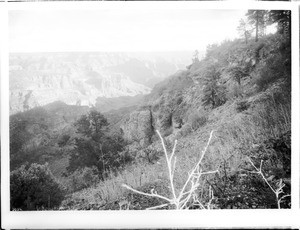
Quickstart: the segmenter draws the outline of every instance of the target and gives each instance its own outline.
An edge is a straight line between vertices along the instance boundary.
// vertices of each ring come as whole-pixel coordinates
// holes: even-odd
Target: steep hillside
[[[187,70],[178,72],[162,82],[156,85],[150,94],[145,97],[146,104],[138,110],[143,111],[150,110],[150,113],[153,130],[158,130],[166,136],[173,135],[180,135],[187,130],[194,127],[189,127],[194,120],[200,119],[206,120],[206,116],[212,114],[216,108],[224,104],[245,104],[245,110],[256,106],[257,101],[278,98],[278,100],[289,100],[290,94],[290,49],[287,43],[278,44],[283,37],[271,35],[257,43],[253,41],[247,44],[240,40],[229,42],[225,42],[219,46],[213,46],[208,48],[206,58],[201,61],[193,63]],[[124,133],[131,133],[126,127],[127,121],[124,121]],[[269,88],[274,86],[274,90]],[[155,136],[155,131],[151,133]],[[146,124],[141,122],[142,126]]]
[[[121,128],[125,138],[131,144],[129,148],[131,153],[136,159],[135,164],[101,182],[94,188],[88,188],[73,194],[63,202],[63,209],[120,209],[121,200],[126,200],[129,209],[140,209],[163,204],[162,200],[141,195],[121,187],[122,182],[139,191],[151,193],[152,189],[165,196],[171,196],[166,191],[168,180],[168,173],[162,147],[155,130],[159,130],[167,144],[167,149],[171,151],[172,143],[178,140],[175,154],[177,161],[174,177],[175,188],[177,194],[187,179],[188,173],[199,159],[199,155],[207,143],[211,130],[213,135],[201,166],[204,172],[218,170],[218,173],[205,176],[201,179],[201,202],[205,203],[212,199],[211,208],[267,208],[290,207],[290,183],[291,129],[290,42],[280,34],[265,36],[258,42],[252,40],[245,44],[244,40],[227,41],[222,44],[208,47],[206,56],[202,61],[197,60],[185,70],[178,72],[157,85],[147,97],[145,104],[121,120]],[[272,189],[278,191],[282,189],[277,198]],[[213,191],[213,198],[208,191]]]

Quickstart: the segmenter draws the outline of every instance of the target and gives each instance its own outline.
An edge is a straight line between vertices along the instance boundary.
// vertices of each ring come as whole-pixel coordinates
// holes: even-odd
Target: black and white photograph
[[[6,9],[0,9],[2,37],[0,46],[1,60],[1,209],[5,229],[44,229],[147,228],[246,228],[298,227],[299,201],[299,144],[299,126],[294,115],[299,116],[299,87],[299,28],[299,7],[293,3],[261,3],[244,5],[195,1],[181,2],[142,1],[114,2],[48,2],[5,3]]]
[[[9,11],[9,109],[10,179],[10,210],[15,211],[38,210],[117,210],[188,209],[291,209],[291,11],[266,9],[232,10],[192,10],[151,10],[139,10]]]

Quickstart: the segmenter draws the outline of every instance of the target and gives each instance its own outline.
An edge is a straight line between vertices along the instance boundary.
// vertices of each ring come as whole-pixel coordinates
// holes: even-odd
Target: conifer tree
[[[212,109],[217,107],[225,103],[226,101],[226,87],[222,84],[220,83],[220,79],[221,73],[216,64],[214,63],[213,63],[207,66],[206,72],[204,76],[204,87],[203,92],[204,96],[202,100],[204,107],[209,105],[213,108]]]
[[[247,15],[246,13],[247,19],[249,24],[253,26],[255,30],[255,41],[257,42],[259,38],[260,37],[264,35],[265,35],[266,24],[268,20],[268,11],[264,10],[248,10]]]
[[[239,25],[237,29],[241,36],[243,36],[245,39],[245,43],[248,44],[248,41],[250,37],[253,30],[251,29],[244,19],[241,19],[239,23]]]

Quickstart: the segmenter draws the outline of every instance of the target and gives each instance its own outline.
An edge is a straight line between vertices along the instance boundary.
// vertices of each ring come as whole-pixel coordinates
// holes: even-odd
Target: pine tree
[[[266,24],[268,20],[268,11],[264,10],[248,10],[247,15],[246,13],[247,19],[249,24],[253,26],[255,30],[255,41],[257,42],[259,38],[260,37],[265,35]]]
[[[126,144],[121,134],[117,133],[110,136],[108,126],[109,124],[107,120],[104,115],[97,111],[93,110],[86,115],[81,116],[79,120],[75,122],[75,126],[77,129],[77,133],[83,136],[75,139],[75,148],[73,153],[71,154],[67,171],[71,173],[81,168],[87,167],[91,167],[95,166],[102,174],[102,179],[104,178],[103,176],[107,170],[111,169],[115,169],[121,166],[119,163],[121,158],[120,152],[124,151]]]
[[[207,68],[204,78],[204,87],[203,92],[204,96],[202,100],[204,106],[206,106],[211,105],[212,109],[213,109],[225,103],[226,101],[226,87],[222,84],[220,83],[220,79],[221,73],[217,66],[214,64],[210,64]]]
[[[250,37],[253,30],[250,28],[249,23],[248,25],[244,19],[242,19],[241,18],[240,23],[237,29],[239,31],[240,35],[244,37],[245,39],[245,43],[248,44],[248,41]]]
[[[194,63],[199,63],[199,51],[197,50],[196,49],[193,55],[193,60],[192,58],[193,62]]]
[[[94,140],[94,141],[98,141],[104,136],[106,131],[107,131],[107,127],[109,124],[107,120],[104,116],[104,115],[99,112],[95,110],[92,110],[86,115],[81,116],[79,120],[75,123],[75,127],[77,128],[77,133],[83,134],[85,136]]]

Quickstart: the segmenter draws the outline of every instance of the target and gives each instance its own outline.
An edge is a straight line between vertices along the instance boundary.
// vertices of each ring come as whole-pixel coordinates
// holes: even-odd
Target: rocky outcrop
[[[152,137],[154,134],[154,130],[152,122],[153,121],[152,114],[150,108],[146,109],[132,112],[129,116],[123,123],[121,126],[124,136],[125,139],[130,142],[137,142],[142,146],[148,146],[150,143],[151,145]]]
[[[141,109],[132,112],[127,118],[122,121],[121,127],[125,139],[131,143],[138,143],[141,147],[145,147],[151,144],[153,140],[157,130],[165,137],[170,135],[175,131],[180,130],[183,124],[182,117],[175,112],[165,110],[167,109],[162,108],[158,111],[154,111],[153,107],[149,106],[145,106],[140,108]]]

